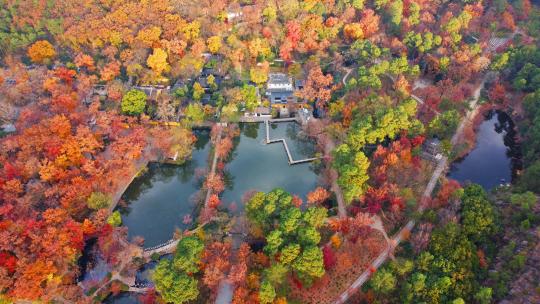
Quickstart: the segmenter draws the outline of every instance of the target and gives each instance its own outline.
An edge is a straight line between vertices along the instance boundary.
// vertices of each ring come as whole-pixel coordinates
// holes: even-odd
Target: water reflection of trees
[[[149,163],[146,171],[142,175],[135,178],[121,198],[128,203],[139,200],[139,198],[153,188],[157,182],[166,183],[170,183],[175,178],[182,184],[192,182],[194,187],[199,187],[201,183],[199,171],[204,171],[206,167],[204,163],[207,155],[207,147],[210,141],[209,130],[195,130],[194,133],[197,137],[194,147],[192,158],[180,165],[160,163]],[[130,212],[129,206],[121,206],[120,211],[125,214]]]
[[[152,272],[158,264],[160,260],[172,260],[173,256],[172,254],[167,254],[163,256],[161,256],[158,260],[154,261],[151,261],[145,264],[140,268],[137,270],[135,278],[137,284],[149,284],[153,287],[153,283],[151,279],[151,274]]]
[[[249,138],[255,139],[258,137],[260,125],[262,125],[259,123],[248,123],[244,124],[241,124],[241,130],[242,134]]]
[[[226,170],[224,171],[223,172],[223,179],[225,186],[226,190],[233,190],[234,186],[234,182],[235,176],[230,173],[230,172]]]
[[[298,156],[307,157],[313,157],[315,153],[315,144],[312,138],[309,138],[302,129],[300,125],[296,123],[290,123],[286,125],[285,134],[287,138],[288,145],[293,146],[294,151],[296,152]]]
[[[148,170],[142,175],[136,178],[130,185],[124,194],[123,199],[129,202],[138,200],[141,195],[153,188],[156,182],[169,183],[176,177],[180,183],[188,183],[194,175],[196,166],[194,161],[189,160],[180,166],[168,164],[150,163],[148,166]]]
[[[209,131],[205,129],[200,129],[202,130],[194,130],[193,133],[196,137],[197,139],[194,144],[194,149],[199,150],[204,149],[209,142],[210,140],[210,133]]]
[[[233,162],[238,155],[239,154],[238,147],[240,144],[242,137],[244,137],[257,140],[258,138],[262,138],[260,132],[259,133],[262,123],[239,123],[240,134],[242,135],[233,138],[233,147],[230,154],[225,162],[229,163]],[[231,190],[234,188],[234,184],[235,176],[232,174],[225,168],[223,172],[223,182],[224,180],[226,190]]]
[[[495,115],[497,115],[497,121],[495,124],[495,131],[499,134],[503,133],[503,139],[504,145],[507,147],[506,156],[511,159],[512,173],[512,177],[514,177],[517,170],[521,169],[522,165],[522,161],[521,148],[517,140],[517,132],[514,123],[509,115],[504,112],[500,111],[489,111],[487,118],[490,119]]]
[[[156,164],[149,163],[147,167],[145,172],[141,175],[135,178],[124,193],[122,199],[128,202],[134,201],[138,199],[140,195],[148,191],[153,185],[152,177],[154,173]]]

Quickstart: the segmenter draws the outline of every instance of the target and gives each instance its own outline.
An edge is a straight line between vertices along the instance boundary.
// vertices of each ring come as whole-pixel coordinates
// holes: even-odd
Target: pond
[[[476,146],[471,152],[462,159],[453,163],[450,170],[449,177],[462,183],[467,181],[479,184],[487,190],[489,190],[501,184],[505,184],[511,182],[516,169],[520,167],[520,148],[516,141],[516,133],[514,124],[509,115],[501,111],[491,111],[486,114],[485,119],[480,125],[477,132]]]
[[[149,163],[147,171],[132,182],[122,197],[127,204],[118,208],[122,215],[122,222],[128,229],[128,235],[130,239],[138,235],[145,239],[145,247],[151,247],[165,242],[171,239],[176,228],[184,229],[189,228],[191,224],[184,220],[184,216],[194,217],[193,213],[196,205],[194,199],[200,188],[204,170],[207,170],[207,162],[210,149],[209,130],[198,130],[193,132],[197,137],[191,159],[180,165]]]
[[[317,186],[317,173],[312,163],[305,163],[289,166],[287,156],[282,142],[269,144],[265,144],[266,130],[264,123],[240,123],[241,135],[236,139],[235,147],[230,160],[226,167],[226,177],[227,187],[223,194],[222,199],[226,205],[235,204],[239,209],[243,209],[242,196],[250,190],[262,191],[266,192],[278,187],[305,199],[306,195]],[[283,122],[270,125],[270,139],[283,138],[287,141],[292,157],[295,160],[313,157],[315,153],[315,147],[313,142],[299,135],[302,134],[301,127],[295,122]]]

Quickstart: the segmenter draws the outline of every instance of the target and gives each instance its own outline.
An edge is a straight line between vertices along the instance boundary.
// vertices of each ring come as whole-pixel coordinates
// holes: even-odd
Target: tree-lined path
[[[393,251],[406,237],[414,227],[416,223],[416,220],[412,219],[394,235],[386,249],[382,252],[379,255],[370,265],[336,300],[333,304],[339,304],[346,303],[350,296],[357,292],[360,287],[366,282],[375,271],[383,265]],[[447,168],[448,162],[448,157],[442,157],[437,163],[437,165],[423,193],[421,201],[418,210],[419,213],[423,212],[427,201],[431,196],[438,180]],[[480,94],[485,84],[486,76],[482,80],[480,84],[474,92],[470,109],[462,120],[454,135],[451,140],[452,144],[456,144],[461,137],[464,129],[466,125],[477,112],[478,108],[477,103],[480,97]]]

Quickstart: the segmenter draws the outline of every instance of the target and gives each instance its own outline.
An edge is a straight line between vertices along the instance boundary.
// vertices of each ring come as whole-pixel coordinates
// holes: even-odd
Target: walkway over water
[[[294,160],[291,153],[287,143],[285,139],[281,138],[277,139],[271,139],[270,136],[270,129],[269,122],[280,122],[297,121],[297,119],[295,118],[286,118],[288,119],[283,119],[265,120],[266,138],[266,144],[279,143],[280,141],[283,145],[285,149],[287,156],[289,165],[293,165],[303,163],[310,162],[319,159],[318,157],[308,158],[298,160]]]
[[[150,258],[154,254],[164,255],[169,253],[173,253],[176,248],[179,241],[179,239],[170,239],[170,240],[166,242],[152,247],[146,248],[144,249],[143,256],[146,258]]]

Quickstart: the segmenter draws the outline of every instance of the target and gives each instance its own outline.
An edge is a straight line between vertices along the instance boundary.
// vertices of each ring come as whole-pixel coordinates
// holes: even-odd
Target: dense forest
[[[66,1],[46,0],[0,0],[0,303],[113,303],[117,295],[128,295],[138,303],[382,303],[540,303],[540,36],[540,2],[531,0],[95,0]],[[176,228],[168,242],[150,249],[141,237],[129,238],[129,228],[123,224],[124,193],[132,182],[147,172],[149,163],[189,164],[197,147],[197,129],[210,130],[208,164],[193,170],[198,179],[198,191],[192,198],[195,211],[182,219],[187,229]],[[297,121],[301,126],[297,135],[312,143],[316,151],[308,166],[317,176],[317,185],[305,196],[283,189],[295,181],[285,180],[283,187],[267,191],[257,188],[242,194],[242,202],[227,202],[223,196],[235,184],[230,169],[238,156],[247,124],[264,122],[269,145],[269,121]],[[452,164],[463,159],[476,147],[477,132],[486,112],[503,111],[512,119],[520,156],[513,160],[512,178],[491,189],[466,181],[460,183],[446,176]],[[91,250],[105,267],[99,279],[86,279],[87,267],[80,267]],[[139,270],[153,263],[149,283],[139,284]],[[295,167],[288,144],[283,140],[290,166]]]

